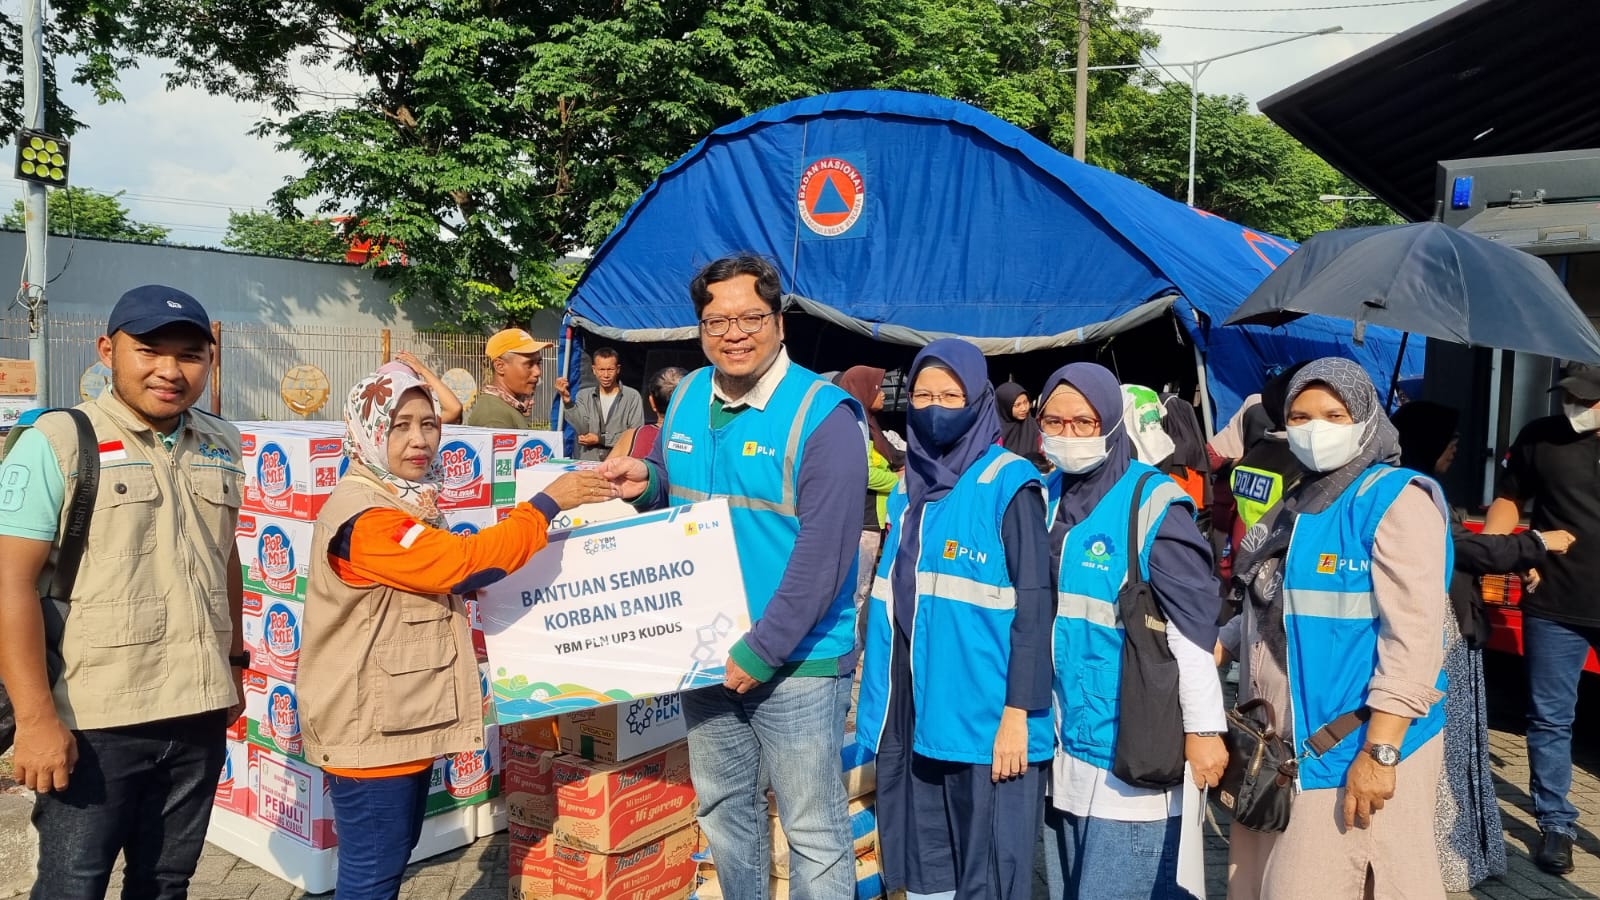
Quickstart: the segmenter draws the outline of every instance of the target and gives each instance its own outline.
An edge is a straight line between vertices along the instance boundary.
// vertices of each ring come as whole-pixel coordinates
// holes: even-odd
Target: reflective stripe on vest
[[[868,604],[857,730],[864,744],[875,750],[882,735],[890,700],[890,676],[894,651],[894,571],[903,535],[912,531],[920,536],[909,663],[913,683],[914,733],[908,736],[918,754],[937,760],[975,764],[992,763],[994,739],[1006,703],[1011,636],[1017,601],[1000,535],[1004,512],[1018,493],[1041,483],[1036,467],[999,447],[990,447],[947,495],[923,507],[919,523],[905,523],[908,499],[902,488],[890,495],[890,526]],[[1053,755],[1052,711],[1041,708],[1028,716],[1028,759],[1036,763]]]
[[[861,406],[841,390],[802,367],[792,364],[773,388],[765,408],[744,410],[714,429],[712,423],[714,369],[707,367],[690,374],[679,386],[665,415],[661,437],[668,500],[674,507],[721,497],[728,503],[737,540],[737,551],[752,623],[761,618],[782,581],[800,530],[796,500],[798,472],[804,463],[805,445],[818,426],[841,405],[851,411],[859,425],[865,422]],[[788,662],[845,657],[853,652],[855,643],[854,561],[850,572],[826,610],[788,656]]]
[[[1149,578],[1149,552],[1162,522],[1175,506],[1192,516],[1193,502],[1175,481],[1149,466],[1136,461],[1062,541],[1057,582],[1057,615],[1053,632],[1054,685],[1060,746],[1064,753],[1109,771],[1118,728],[1123,635],[1116,599],[1127,580],[1128,552],[1137,552],[1142,577]],[[1138,511],[1138,548],[1126,548],[1135,485],[1144,473],[1155,473],[1146,483]]]
[[[1416,602],[1436,602],[1444,609],[1449,605],[1447,590],[1453,554],[1441,490],[1424,475],[1382,464],[1371,469],[1321,513],[1298,515],[1284,563],[1284,614],[1293,737],[1303,748],[1307,737],[1342,714],[1364,707],[1378,660],[1380,621],[1372,569],[1372,544],[1380,521],[1403,491],[1413,482],[1430,491],[1441,512],[1439,535],[1445,557],[1444,577],[1434,598],[1416,597]],[[1299,779],[1303,790],[1342,787],[1348,768],[1366,739],[1364,725],[1322,756],[1309,755],[1302,760]],[[1403,758],[1441,731],[1444,719],[1444,703],[1435,703],[1428,713],[1410,724],[1400,748]],[[1436,685],[1442,690],[1446,679],[1441,669]]]

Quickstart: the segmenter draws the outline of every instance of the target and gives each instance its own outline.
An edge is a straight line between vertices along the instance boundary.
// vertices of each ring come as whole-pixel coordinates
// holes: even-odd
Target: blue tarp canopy
[[[1099,341],[1172,312],[1204,355],[1217,415],[1229,416],[1272,366],[1335,352],[1359,360],[1384,386],[1391,377],[1399,335],[1370,328],[1363,346],[1351,344],[1349,323],[1308,318],[1274,329],[1219,324],[1296,245],[1172,201],[1131,180],[1074,160],[1001,119],[958,101],[905,92],[853,91],[806,98],[774,107],[716,130],[672,165],[644,192],[597,251],[570,297],[570,324],[603,338],[625,341],[675,341],[697,337],[687,286],[699,266],[730,252],[755,251],[776,261],[792,304],[815,317],[877,340],[917,347],[944,335],[967,338],[991,355],[1026,353]],[[1408,353],[1404,375],[1421,373],[1421,348]]]

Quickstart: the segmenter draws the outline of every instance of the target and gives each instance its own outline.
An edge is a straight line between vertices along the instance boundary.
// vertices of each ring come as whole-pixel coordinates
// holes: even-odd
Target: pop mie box
[[[681,742],[626,763],[598,763],[563,755],[554,760],[551,773],[555,797],[555,817],[550,830],[561,846],[601,853],[617,853],[634,849],[693,822],[697,804],[689,773],[689,759],[686,744]]]
[[[313,523],[264,514],[240,513],[236,538],[245,587],[255,592],[304,601],[312,556]]]
[[[686,729],[680,694],[672,693],[610,706],[584,709],[558,716],[557,730],[561,751],[595,761],[616,762],[629,760],[686,738]]]
[[[246,679],[245,714],[247,737],[250,742],[289,757],[304,759],[304,741],[300,726],[297,695],[293,683],[260,673],[248,672]]]
[[[494,432],[492,439],[494,468],[492,492],[493,503],[498,506],[511,506],[530,497],[519,494],[517,486],[517,470],[547,463],[562,456],[563,441],[560,433],[547,431]]]
[[[691,823],[625,852],[603,853],[566,846],[557,839],[549,849],[553,900],[672,900],[689,896],[697,884],[698,863],[696,859],[697,830]]]
[[[246,590],[243,599],[243,631],[245,648],[251,653],[251,669],[292,683],[296,678],[301,647],[304,606],[302,602]]]
[[[342,425],[335,423],[292,423],[258,422],[240,424],[245,486],[242,506],[244,510],[309,521],[314,519],[337,484],[343,453]]]
[[[449,529],[452,533],[463,535],[474,535],[506,518],[511,510],[491,507],[452,510],[448,515]]]
[[[496,761],[498,739],[495,726],[487,726],[484,748],[447,755],[436,759],[432,769],[429,791],[426,802],[425,815],[430,816],[453,809],[484,802],[500,794],[501,776]]]
[[[254,804],[249,781],[248,744],[238,740],[228,740],[222,769],[219,777],[214,799],[216,806],[246,817],[250,815]]]
[[[283,757],[264,748],[252,745],[249,749],[249,780],[254,802],[251,817],[261,823],[286,834],[314,849],[324,849],[336,845],[329,779],[325,773],[307,764]]]
[[[437,501],[438,508],[445,511],[491,507],[493,500],[493,446],[494,432],[484,429],[461,427],[450,427],[444,430],[437,458],[442,474]]]

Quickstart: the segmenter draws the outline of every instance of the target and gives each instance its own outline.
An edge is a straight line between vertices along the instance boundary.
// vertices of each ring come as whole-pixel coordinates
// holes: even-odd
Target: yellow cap
[[[538,341],[524,329],[506,329],[495,334],[487,341],[486,354],[489,359],[496,359],[510,352],[529,354],[537,353],[554,345],[549,341]]]

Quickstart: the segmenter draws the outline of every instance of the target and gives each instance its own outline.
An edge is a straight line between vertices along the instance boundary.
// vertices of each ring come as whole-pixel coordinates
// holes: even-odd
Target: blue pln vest
[[[970,764],[992,764],[995,738],[1007,696],[1012,627],[1017,601],[1001,539],[1003,517],[1017,493],[1041,485],[1036,466],[996,445],[966,471],[948,495],[924,506],[920,523],[904,523],[908,500],[903,483],[889,498],[888,531],[869,603],[857,721],[858,738],[877,753],[889,708],[893,641],[893,569],[904,528],[918,527],[921,541],[916,577],[917,593],[910,645],[915,725],[911,738],[915,752],[931,759]],[[1028,761],[1045,762],[1054,754],[1050,709],[1031,711],[1028,720]]]
[[[1320,758],[1311,754],[1304,741],[1338,716],[1365,707],[1370,683],[1377,666],[1380,625],[1371,570],[1374,535],[1383,516],[1407,485],[1419,482],[1438,502],[1443,492],[1430,480],[1416,472],[1385,465],[1369,467],[1326,511],[1297,517],[1284,566],[1284,611],[1294,738],[1303,755],[1299,770],[1300,787],[1305,790],[1343,787],[1348,769],[1367,739],[1364,724]],[[1409,726],[1401,748],[1402,760],[1443,729],[1446,705],[1440,702]],[[1442,520],[1438,537],[1446,549],[1444,576],[1436,596],[1413,598],[1415,602],[1448,605],[1448,579],[1454,563],[1446,513],[1441,505]],[[1441,669],[1435,685],[1442,692],[1446,686],[1446,673]]]
[[[1053,633],[1054,687],[1060,745],[1064,753],[1108,771],[1112,766],[1120,715],[1120,691],[1124,635],[1116,599],[1127,578],[1129,519],[1135,486],[1144,473],[1156,473],[1145,484],[1138,510],[1138,557],[1141,576],[1148,580],[1150,551],[1162,521],[1174,506],[1183,514],[1194,515],[1193,501],[1170,477],[1136,460],[1088,516],[1069,531],[1061,548],[1057,592],[1058,609]],[[1061,473],[1053,473],[1050,480],[1050,511],[1052,523],[1062,484]]]
[[[688,375],[675,393],[660,433],[672,507],[721,498],[729,505],[751,622],[761,619],[786,570],[800,530],[797,514],[797,483],[806,441],[833,409],[845,404],[865,430],[864,411],[848,394],[804,368],[792,364],[762,410],[747,409],[719,430],[710,428],[713,368],[705,367]],[[789,662],[843,657],[855,648],[854,564],[828,611],[790,655]]]

